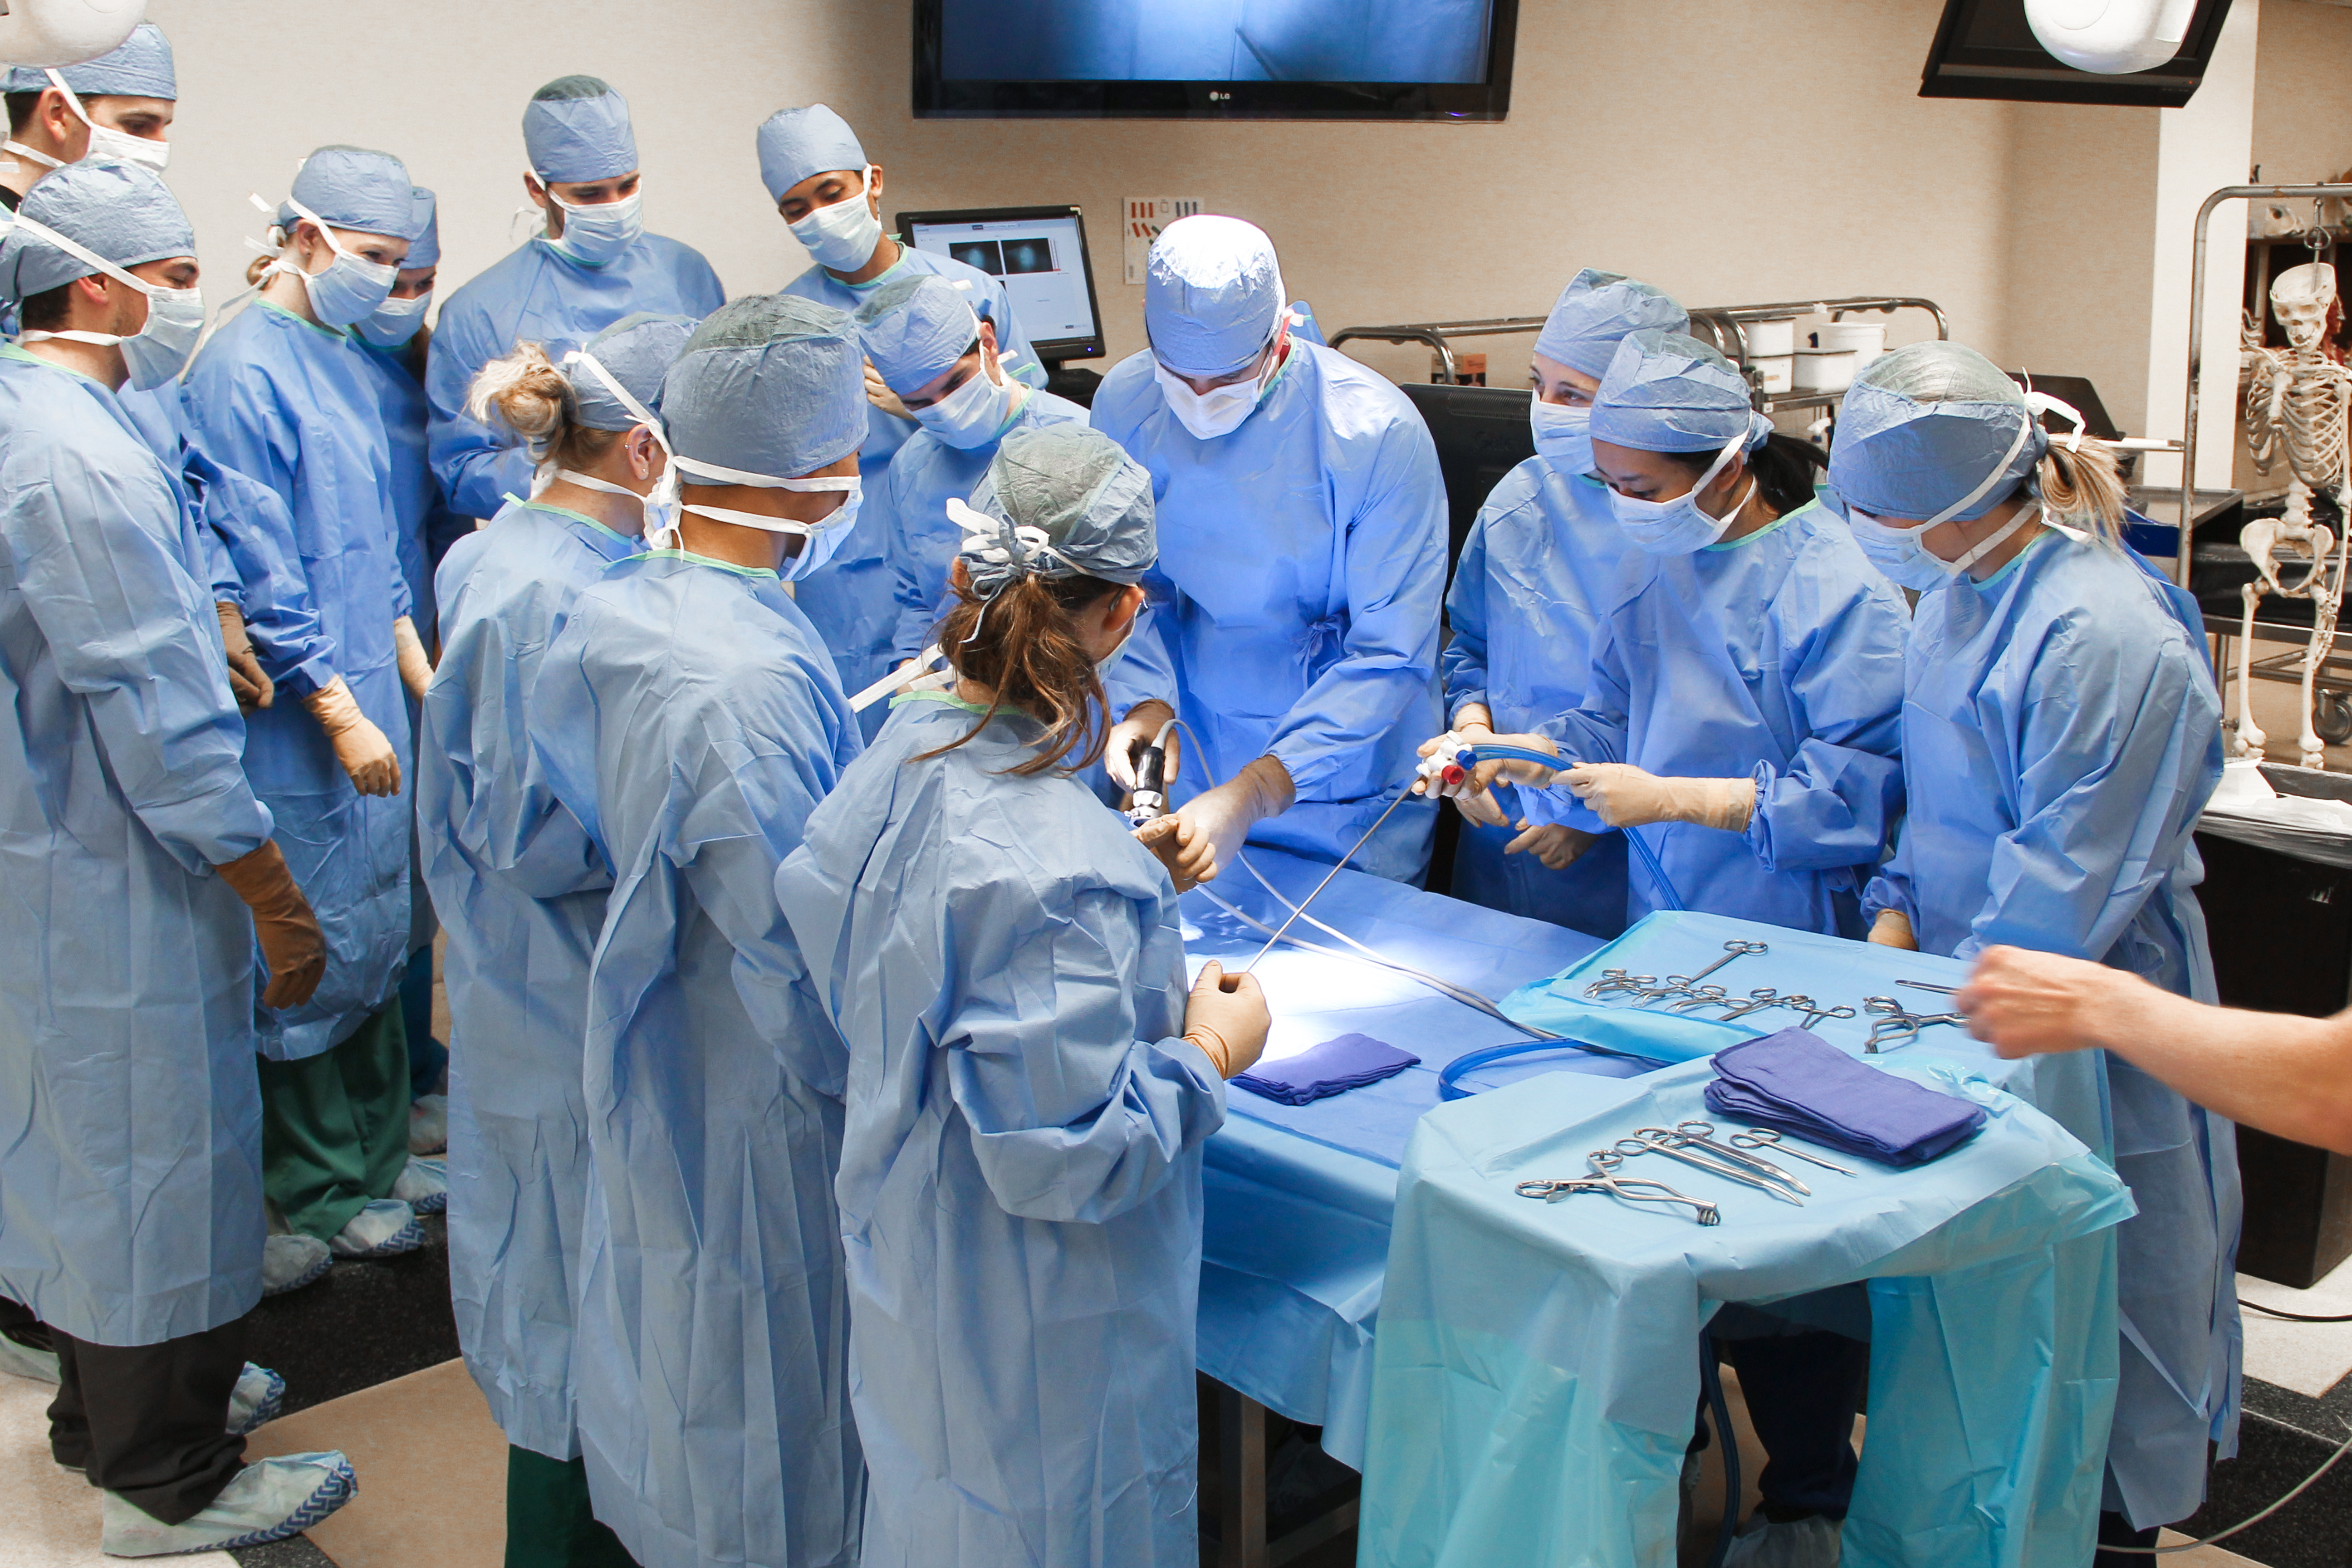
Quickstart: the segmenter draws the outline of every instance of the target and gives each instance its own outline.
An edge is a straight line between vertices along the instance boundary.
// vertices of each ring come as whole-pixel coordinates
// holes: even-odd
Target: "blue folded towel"
[[[1792,1028],[1724,1048],[1713,1059],[1718,1076],[1704,1091],[1709,1110],[1729,1120],[1778,1130],[1900,1168],[1933,1161],[1974,1136],[1988,1118],[1982,1107],[1866,1065],[1801,1028]]]
[[[1351,1033],[1318,1045],[1304,1052],[1272,1062],[1263,1061],[1231,1080],[1233,1085],[1287,1105],[1299,1106],[1386,1079],[1420,1061],[1419,1058],[1360,1033]]]

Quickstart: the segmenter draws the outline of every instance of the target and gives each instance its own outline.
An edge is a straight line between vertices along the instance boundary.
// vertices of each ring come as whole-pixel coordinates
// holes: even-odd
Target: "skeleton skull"
[[[2294,348],[2308,350],[2319,344],[2327,330],[2329,314],[2336,300],[2336,280],[2334,267],[2321,261],[2290,268],[2277,276],[2270,293],[2273,311]]]

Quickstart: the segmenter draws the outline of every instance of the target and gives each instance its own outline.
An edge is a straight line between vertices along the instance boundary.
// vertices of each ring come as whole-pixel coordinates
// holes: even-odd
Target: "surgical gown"
[[[409,949],[411,802],[408,795],[360,796],[302,700],[341,675],[359,706],[404,760],[410,755],[407,699],[397,671],[392,624],[410,607],[395,547],[390,449],[365,353],[349,335],[308,323],[268,301],[257,301],[221,327],[196,359],[184,387],[194,442],[208,457],[272,489],[283,506],[236,517],[234,527],[263,535],[256,546],[287,563],[290,590],[322,634],[311,657],[292,664],[256,639],[260,659],[278,689],[275,702],[247,719],[246,774],[276,819],[278,841],[319,920],[329,950],[326,975],[310,1001],[283,1012],[257,1005],[261,1052],[275,1060],[303,1060],[338,1045],[394,996]]]
[[[1606,488],[1594,479],[1559,471],[1538,456],[1515,467],[1492,490],[1465,542],[1445,602],[1451,638],[1440,658],[1449,723],[1466,704],[1485,704],[1499,733],[1528,732],[1542,721],[1583,703],[1592,647],[1612,585],[1633,548],[1611,514]],[[1548,870],[1532,853],[1504,854],[1517,829],[1488,827],[1465,818],[1453,870],[1452,896],[1608,939],[1621,933],[1627,921],[1627,847],[1597,816],[1554,803],[1554,814],[1569,826],[1600,837],[1565,871]],[[1507,812],[1517,806],[1517,791],[1496,792]]]
[[[1858,936],[1858,897],[1904,807],[1900,737],[1906,620],[1903,602],[1836,519],[1811,502],[1753,534],[1679,556],[1635,554],[1608,599],[1582,706],[1537,726],[1579,761],[1630,763],[1661,777],[1751,777],[1757,786],[1753,819],[1743,834],[1676,822],[1639,827],[1685,908],[1833,934]],[[1533,816],[1571,821],[1572,797],[1563,791],[1522,793]],[[1646,869],[1630,876],[1629,918],[1666,907]]]
[[[0,858],[9,896],[0,902],[0,1292],[74,1338],[109,1345],[151,1344],[231,1322],[259,1300],[263,1230],[258,1087],[253,1068],[253,927],[241,901],[210,869],[257,849],[273,829],[240,768],[242,729],[223,668],[209,587],[186,570],[199,527],[180,487],[103,386],[6,344],[0,352],[0,673],[11,722],[0,725]]]
[[[576,598],[529,692],[530,734],[556,796],[587,826],[614,877],[591,973],[583,1076],[591,1160],[573,1365],[581,1439],[595,1512],[645,1568],[731,1563],[848,1568],[856,1562],[864,1471],[846,1386],[848,1323],[834,1179],[840,1153],[846,1052],[818,1004],[773,892],[773,874],[860,746],[856,728],[824,650],[774,575],[674,552],[658,552],[624,563]]]
[[[526,732],[527,699],[551,637],[575,596],[639,545],[574,511],[520,502],[451,548],[439,575],[445,616],[442,656],[424,706],[417,776],[422,866],[448,938],[444,964],[452,1029],[448,1101],[450,1289],[467,1366],[511,1443],[560,1460],[578,1455],[572,1392],[572,1307],[589,1157],[582,1076],[590,956],[604,921],[609,875],[577,818],[555,800]]]
[[[411,345],[384,351],[360,342],[360,357],[373,374],[382,405],[392,460],[392,494],[396,523],[395,543],[402,573],[409,592],[414,624],[426,647],[434,645],[436,619],[433,564],[436,556],[473,526],[446,509],[428,459],[428,405],[424,388],[411,369]]]
[[[865,1543],[866,1568],[1188,1567],[1197,1564],[1194,1338],[1202,1224],[1202,1145],[1223,1121],[1224,1087],[1204,1055],[1181,1038],[1187,990],[1178,904],[1165,873],[1089,792],[1063,776],[1011,776],[1039,731],[1026,717],[1001,716],[974,742],[930,761],[911,761],[969,731],[975,710],[949,700],[902,699],[879,741],[810,820],[806,843],[778,873],[775,890],[852,1056],[839,1190],[849,1262],[856,1412],[871,1476]]]
[[[1911,807],[1899,849],[1864,901],[1908,914],[1922,950],[1965,959],[1996,942],[2100,961],[2206,1003],[2216,994],[2197,887],[2203,871],[2191,835],[2222,768],[2219,707],[2196,625],[2168,585],[2121,552],[2053,530],[1989,580],[1956,582],[1920,599],[1907,659],[1903,752]],[[2118,1281],[2124,1342],[2105,1502],[2142,1529],[2186,1519],[2203,1500],[2209,1440],[2234,1452],[2242,1347],[2233,1275],[2242,1210],[2233,1128],[2111,1054],[2105,1060],[2115,1163],[2140,1210],[2118,1230]]]
[[[725,302],[719,279],[698,251],[660,235],[644,234],[615,260],[599,268],[584,266],[536,237],[458,289],[443,305],[429,349],[425,387],[430,407],[430,461],[448,508],[466,518],[495,517],[508,497],[529,498],[533,468],[518,437],[471,418],[464,410],[468,389],[483,366],[525,341],[541,343],[553,362],[585,344],[598,331],[633,312],[682,315],[698,320]]]
[[[870,511],[861,516],[828,562],[795,586],[796,600],[833,654],[845,690],[858,692],[888,671],[898,616],[886,522]],[[1046,374],[1015,320],[1005,289],[997,278],[943,255],[902,245],[900,260],[887,271],[866,283],[849,285],[815,266],[786,283],[781,291],[854,313],[885,283],[921,274],[940,276],[962,289],[975,314],[994,323],[1002,367],[1008,377],[1040,389]],[[877,489],[895,456],[920,427],[915,423],[868,405],[868,437],[860,449],[860,470],[869,493]]]
[[[1118,712],[1148,697],[1168,701],[1199,739],[1183,750],[1179,804],[1271,752],[1295,783],[1297,803],[1252,829],[1251,840],[1330,863],[1348,852],[1414,779],[1418,744],[1444,730],[1435,664],[1447,553],[1445,496],[1433,442],[1422,419],[1393,384],[1334,351],[1294,340],[1286,360],[1247,419],[1231,434],[1202,441],[1176,421],[1156,383],[1149,352],[1130,357],[1107,377],[1091,409],[1092,422],[1152,473],[1160,558],[1146,582],[1153,612],[1108,682]],[[1402,804],[1351,863],[1357,869],[1414,882],[1425,872],[1435,805],[1417,799]]]

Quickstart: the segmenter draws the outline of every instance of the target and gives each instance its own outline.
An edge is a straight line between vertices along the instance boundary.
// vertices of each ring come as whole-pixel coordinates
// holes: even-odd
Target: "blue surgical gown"
[[[246,774],[276,819],[278,842],[325,934],[329,963],[319,991],[300,1007],[280,1011],[257,1005],[261,1052],[275,1060],[301,1060],[337,1045],[394,997],[409,950],[411,804],[407,790],[392,797],[359,795],[302,700],[341,675],[363,714],[381,729],[404,764],[410,754],[408,701],[397,670],[392,624],[410,607],[396,551],[390,449],[365,353],[350,335],[309,323],[267,301],[257,301],[218,330],[194,361],[184,394],[198,448],[275,492],[282,506],[236,517],[234,527],[263,535],[257,546],[287,564],[289,590],[323,634],[313,657],[293,666],[257,645],[278,697],[247,720]]]
[[[1414,780],[1418,744],[1443,731],[1436,665],[1447,549],[1445,496],[1433,442],[1420,416],[1391,383],[1331,350],[1294,340],[1286,360],[1252,413],[1234,432],[1206,441],[1192,436],[1168,408],[1147,351],[1121,363],[1102,384],[1091,410],[1093,426],[1118,441],[1152,474],[1160,560],[1146,580],[1152,613],[1110,678],[1118,711],[1149,697],[1168,701],[1200,742],[1184,747],[1178,801],[1222,782],[1269,752],[1283,763],[1297,788],[1297,804],[1253,829],[1250,840],[1330,863],[1344,855]],[[1416,799],[1402,804],[1351,865],[1393,879],[1417,881],[1425,871],[1435,804]]]
[[[1612,585],[1633,548],[1612,516],[1606,487],[1588,476],[1565,474],[1537,456],[1515,467],[1492,490],[1465,542],[1445,602],[1451,638],[1440,658],[1449,724],[1467,704],[1484,704],[1499,733],[1528,733],[1545,719],[1581,705],[1588,687],[1591,651]],[[1516,831],[1464,820],[1453,870],[1452,896],[1608,939],[1622,932],[1627,920],[1627,848],[1598,818],[1555,803],[1552,816],[1586,833],[1602,835],[1563,872],[1546,869],[1532,853],[1504,854]],[[1517,806],[1517,791],[1496,792],[1507,812]]]
[[[111,1345],[150,1344],[232,1322],[258,1301],[263,1235],[258,1086],[253,1068],[253,930],[241,900],[210,869],[256,850],[273,831],[241,768],[242,727],[222,667],[210,587],[187,570],[200,527],[184,493],[105,387],[6,344],[0,353],[0,1292],[74,1338]]]
[[[846,1052],[817,1003],[773,890],[774,873],[861,743],[829,658],[773,574],[661,551],[623,563],[576,598],[528,694],[530,735],[557,797],[588,827],[614,879],[590,973],[583,1081],[591,1159],[573,1364],[581,1441],[595,1511],[645,1568],[720,1563],[846,1568],[856,1562],[864,1471],[846,1386],[847,1313],[833,1180],[840,1155]]]
[[[2079,536],[2053,530],[1986,582],[1959,581],[1921,597],[1911,633],[1903,730],[1909,811],[1900,847],[1864,902],[1906,912],[1922,950],[1965,959],[2002,943],[2100,961],[2206,1003],[2217,994],[2196,886],[2203,873],[2191,835],[2222,769],[2219,706],[2194,610],[2132,557]],[[2242,1211],[2232,1123],[2200,1109],[2120,1058],[2105,1057],[2115,1168],[2131,1186],[2139,1213],[2118,1229],[2118,1288],[2125,1336],[2105,1503],[2142,1528],[2185,1520],[2203,1500],[2209,1440],[2234,1452],[2242,1335],[2232,1278]]]
[[[360,342],[361,360],[373,372],[390,447],[398,558],[412,605],[412,619],[425,647],[433,647],[436,620],[433,563],[439,553],[472,526],[447,510],[428,460],[428,405],[424,388],[411,368],[411,346],[383,350]]]
[[[1025,717],[1000,715],[977,740],[931,760],[912,760],[964,735],[975,711],[948,700],[910,698],[809,822],[806,841],[776,876],[776,893],[850,1050],[849,1108],[838,1187],[849,1263],[854,1404],[870,1474],[864,1560],[866,1568],[1173,1568],[1197,1565],[1194,1338],[1203,1211],[1202,1147],[1223,1120],[1224,1087],[1203,1054],[1181,1038],[1187,993],[1178,903],[1166,874],[1087,789],[1057,774],[1013,776],[1040,728]]]
[[[587,268],[536,237],[459,288],[443,305],[429,349],[425,388],[430,405],[429,445],[431,464],[448,508],[466,518],[495,517],[508,495],[525,499],[531,491],[532,466],[519,438],[471,418],[464,410],[468,390],[482,367],[525,341],[541,342],[553,362],[633,311],[702,318],[725,302],[719,279],[698,251],[660,235],[644,234],[611,264]]]
[[[578,1455],[572,1392],[572,1305],[589,1153],[582,1080],[590,956],[604,921],[610,876],[578,820],[555,799],[526,732],[527,699],[550,641],[574,597],[639,545],[574,511],[519,502],[451,548],[438,575],[444,615],[442,656],[424,705],[416,774],[422,867],[448,939],[444,963],[452,1031],[448,1097],[450,1289],[467,1364],[511,1444],[562,1460]]]
[[[1744,834],[1679,823],[1639,827],[1685,908],[1832,934],[1859,935],[1857,898],[1904,807],[1900,734],[1906,616],[1900,596],[1863,555],[1844,525],[1811,502],[1753,534],[1679,556],[1634,555],[1608,598],[1582,706],[1537,726],[1579,761],[1629,763],[1662,777],[1750,777],[1757,786],[1754,816]],[[1573,799],[1564,791],[1522,793],[1533,816],[1567,821]],[[1665,907],[1643,868],[1630,877],[1629,918]]]
[[[856,693],[890,670],[898,615],[894,575],[887,559],[887,525],[869,510],[859,518],[827,563],[795,585],[797,601],[832,652],[845,689]],[[1046,374],[1021,331],[1002,282],[989,274],[942,255],[902,245],[900,259],[889,270],[865,283],[849,285],[814,266],[784,285],[782,291],[854,313],[886,282],[922,275],[936,275],[961,288],[977,315],[994,323],[1002,367],[1008,377],[1042,389]],[[868,405],[869,435],[860,449],[860,471],[869,494],[877,489],[895,456],[919,428],[915,423]]]

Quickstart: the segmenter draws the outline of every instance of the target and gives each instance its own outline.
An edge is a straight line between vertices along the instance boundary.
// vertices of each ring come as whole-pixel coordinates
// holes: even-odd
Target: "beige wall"
[[[2261,165],[2264,183],[2311,183],[2330,181],[2352,168],[2352,7],[2307,0],[2272,0],[2263,7],[2253,126],[2253,161]]]

